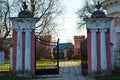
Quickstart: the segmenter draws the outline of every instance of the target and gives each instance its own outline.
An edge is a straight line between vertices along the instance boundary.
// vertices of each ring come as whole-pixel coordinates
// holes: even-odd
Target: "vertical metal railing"
[[[81,58],[81,67],[82,75],[87,75],[88,74],[87,69],[88,67],[87,60],[88,62],[87,58],[88,54],[87,56],[87,40],[85,40],[81,42],[80,49],[81,53],[80,51],[81,56],[80,54]]]
[[[57,66],[59,70],[59,40],[58,38],[57,45]]]
[[[34,63],[35,67],[35,74],[36,72],[36,40],[37,36],[36,35],[34,36],[35,40],[34,38],[35,42],[35,65]]]
[[[119,67],[120,69],[120,48],[115,48],[114,51],[114,67]]]
[[[59,40],[58,38],[57,42],[50,42],[48,39],[48,41],[43,39],[36,36],[35,37],[35,70],[36,76],[38,74],[42,75],[40,74],[58,74],[59,72]],[[50,49],[54,48],[56,47],[57,52],[56,55],[57,58],[52,58],[49,54],[49,52],[51,53],[50,54],[54,54],[52,53],[50,51],[52,50]]]

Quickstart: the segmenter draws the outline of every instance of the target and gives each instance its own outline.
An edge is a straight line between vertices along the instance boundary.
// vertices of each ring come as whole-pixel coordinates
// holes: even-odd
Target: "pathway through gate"
[[[38,76],[34,79],[30,79],[33,80],[96,80],[94,79],[86,76],[82,76],[81,70],[81,66],[79,62],[74,60],[61,60],[59,64],[60,64],[60,70],[59,74],[53,75],[42,75]]]
[[[51,74],[58,74],[59,72],[59,47],[58,49],[59,45],[58,46],[59,42],[59,38],[57,42],[50,42],[40,38],[36,37],[35,38],[35,49],[36,47],[35,52],[36,50],[35,55],[36,53],[35,61],[35,65],[36,65],[35,69],[36,75]],[[55,59],[53,56],[53,48],[56,47],[57,45],[57,50],[56,55],[57,55]]]

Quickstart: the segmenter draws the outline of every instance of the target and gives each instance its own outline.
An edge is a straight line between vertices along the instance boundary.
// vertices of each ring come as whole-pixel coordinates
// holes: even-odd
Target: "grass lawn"
[[[54,66],[56,61],[52,60],[43,59],[41,60],[37,60],[36,65],[37,69],[39,69],[52,66],[53,64]]]
[[[7,58],[5,58],[4,65],[1,65],[0,67],[0,71],[9,71],[10,65],[9,59]]]
[[[43,59],[41,60],[37,60],[36,65],[37,69],[39,69],[47,67],[54,65],[55,65],[56,61],[54,60]],[[1,65],[0,68],[0,72],[3,71],[9,71],[10,67],[10,64],[9,59],[5,59],[4,65]]]
[[[48,67],[54,65],[55,65],[56,61],[55,60],[51,60],[44,59],[40,60],[37,60],[36,65],[37,69],[42,69],[40,68]],[[17,77],[13,75],[9,76],[10,75],[2,75],[1,77],[0,75],[0,80],[27,80],[25,78],[21,77]],[[9,71],[10,66],[9,61],[9,59],[5,59],[5,64],[1,66],[0,67],[0,72],[5,71]]]
[[[3,73],[5,72],[5,74],[4,75],[0,75],[0,80],[26,80],[23,78],[22,77],[16,77],[17,76],[11,75],[12,76],[8,75],[9,73],[8,73],[10,68],[10,62],[8,58],[5,58],[5,60],[4,60],[4,65],[2,65],[0,66],[0,72]],[[6,71],[8,71],[6,74]],[[7,74],[8,73],[8,74]]]
[[[80,59],[76,59],[73,61],[80,63],[81,65],[81,60]]]
[[[98,80],[120,80],[120,68],[115,68],[115,69],[111,75],[106,75],[98,77],[95,78]]]

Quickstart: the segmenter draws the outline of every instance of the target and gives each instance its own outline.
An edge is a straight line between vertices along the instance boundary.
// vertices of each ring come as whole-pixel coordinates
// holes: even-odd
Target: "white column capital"
[[[24,32],[24,30],[22,29],[16,29],[16,32]]]
[[[27,30],[29,29],[25,30],[27,29],[16,29],[16,32],[20,32],[19,31],[23,32],[30,31],[31,33],[31,29]]]
[[[100,29],[99,32],[107,32],[107,29]]]
[[[89,31],[94,32],[98,32],[98,29],[92,29]]]
[[[22,30],[25,32],[32,32],[32,30],[30,28],[29,30],[27,29]]]
[[[16,32],[20,32],[18,31],[25,32],[32,32],[32,30],[30,29],[16,29]]]

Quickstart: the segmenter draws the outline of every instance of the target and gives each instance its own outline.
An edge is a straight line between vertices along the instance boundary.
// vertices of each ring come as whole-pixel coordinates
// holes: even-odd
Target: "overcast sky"
[[[61,25],[59,25],[59,31],[58,36],[60,39],[60,41],[61,43],[71,41],[69,42],[73,42],[73,39],[75,35],[84,35],[87,33],[83,32],[79,32],[77,29],[77,23],[78,19],[77,16],[76,11],[84,5],[84,0],[62,0],[62,2],[64,9],[64,13],[62,18],[61,19],[61,23],[60,21]]]

